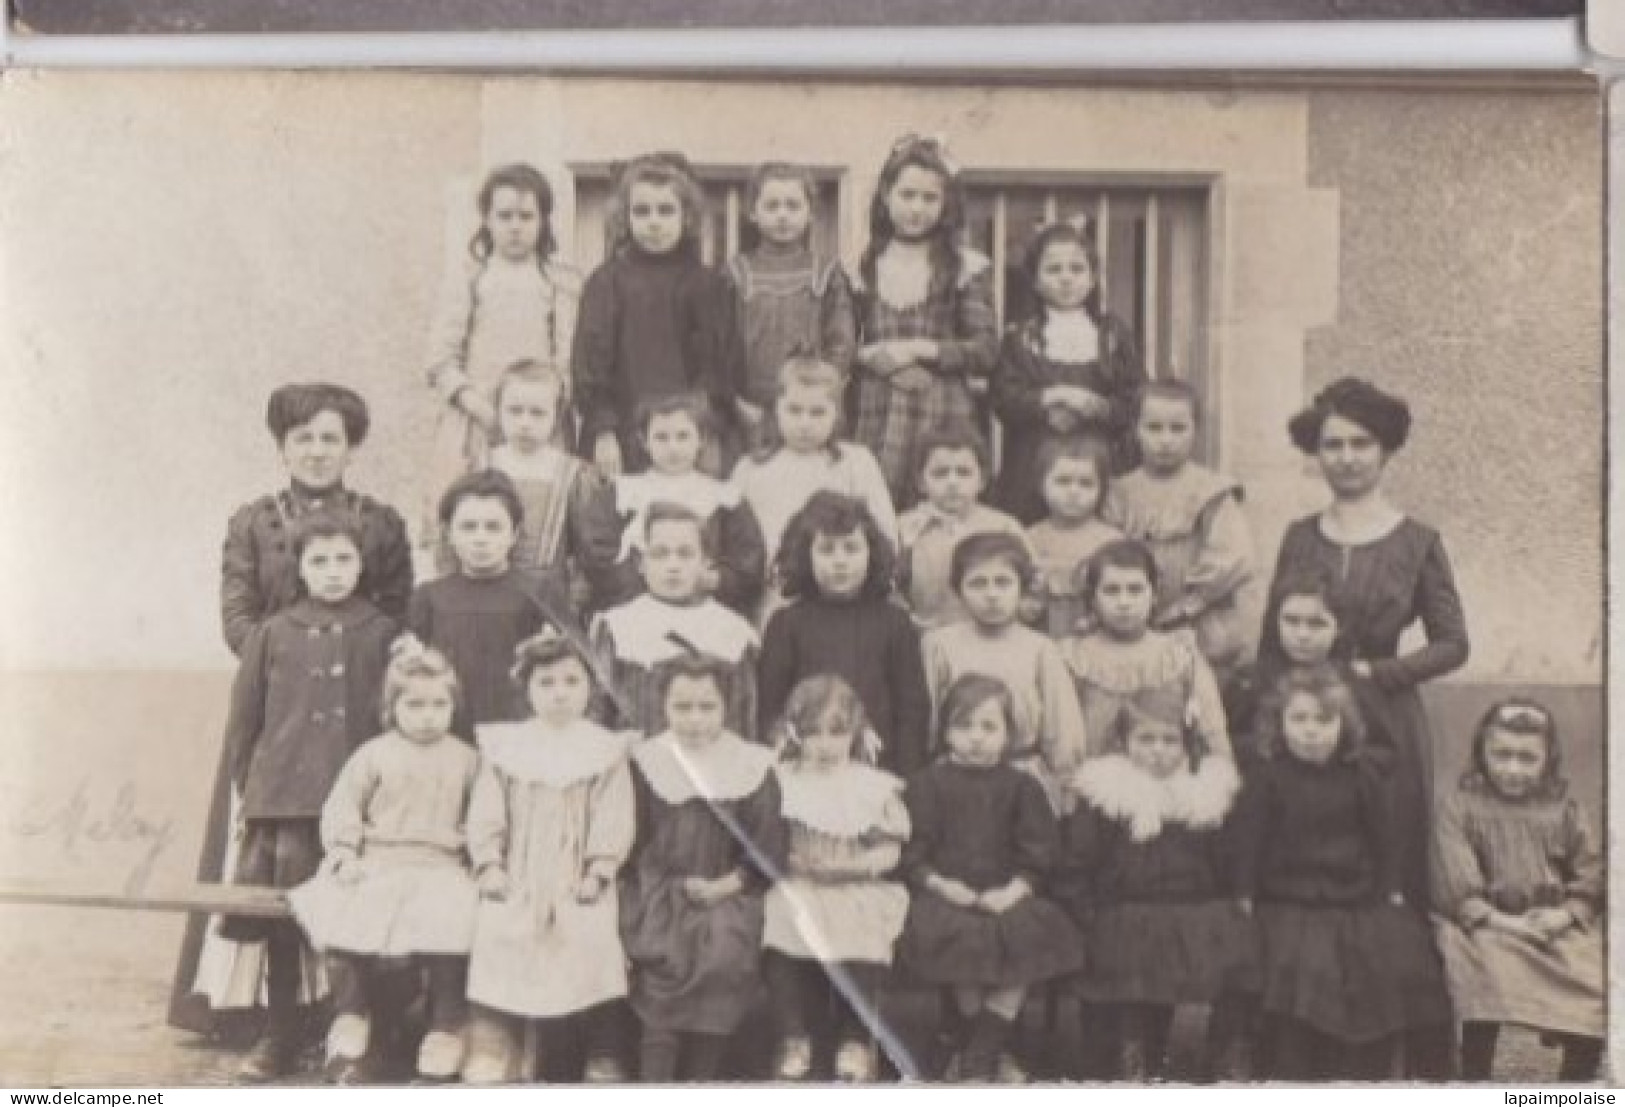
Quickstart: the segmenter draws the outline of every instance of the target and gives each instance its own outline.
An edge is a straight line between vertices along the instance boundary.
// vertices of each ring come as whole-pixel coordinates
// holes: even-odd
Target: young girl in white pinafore
[[[490,447],[499,427],[494,392],[500,373],[519,360],[532,360],[551,365],[566,364],[570,355],[581,288],[580,275],[555,257],[557,245],[550,223],[554,194],[545,176],[530,165],[512,163],[490,172],[476,198],[481,224],[468,245],[468,257],[447,275],[430,338],[428,384],[443,405],[427,476],[431,526],[434,497],[461,474],[487,466]],[[560,419],[558,444],[568,450],[573,444],[568,419]],[[560,397],[559,411],[568,410],[568,394]]]
[[[764,887],[784,869],[785,835],[772,751],[734,735],[724,726],[724,694],[730,666],[714,657],[683,655],[664,663],[657,677],[667,729],[637,746],[633,754],[638,840],[620,885],[621,939],[632,967],[631,1004],[641,1023],[640,1078],[650,1083],[716,1079],[725,1043],[759,1000]]]
[[[1461,1029],[1462,1075],[1467,1080],[1490,1080],[1500,1026],[1511,1022],[1552,1035],[1563,1048],[1559,1081],[1595,1081],[1606,1029],[1605,866],[1601,841],[1582,803],[1568,794],[1557,728],[1549,710],[1535,701],[1518,698],[1498,702],[1486,712],[1474,736],[1471,760],[1456,788],[1440,806],[1437,834],[1435,930]]]
[[[596,1082],[624,1079],[615,1050],[614,1001],[627,994],[626,962],[617,937],[618,915],[615,880],[631,849],[634,832],[634,803],[627,757],[633,736],[607,730],[586,718],[595,687],[591,665],[572,643],[554,633],[544,633],[518,646],[512,679],[524,689],[532,715],[524,722],[484,724],[477,730],[482,762],[471,798],[468,821],[469,847],[481,895],[470,962],[468,997],[476,1005],[466,1079],[485,1083],[535,1073],[532,1057],[515,1057],[514,1046],[525,1020],[579,1020],[586,1038],[585,1079]]]
[[[408,636],[396,641],[384,682],[382,715],[387,732],[363,745],[346,763],[323,806],[320,828],[325,857],[317,877],[288,893],[290,908],[315,947],[327,956],[335,1016],[327,1040],[328,1075],[340,1084],[366,1077],[370,1043],[389,1036],[403,1012],[376,1003],[386,969],[410,957],[426,976],[430,1028],[418,1049],[417,1072],[429,1080],[455,1077],[462,1062],[468,951],[472,940],[477,893],[467,865],[465,818],[477,762],[475,751],[449,733],[459,685],[448,660]]]
[[[763,966],[781,1039],[773,1078],[799,1081],[812,1073],[815,1050],[809,1011],[835,1012],[834,1075],[843,1081],[870,1081],[876,1077],[876,1057],[872,1033],[879,1028],[878,998],[909,904],[905,887],[891,877],[910,829],[900,779],[874,767],[878,742],[855,690],[838,676],[813,676],[797,684],[772,735],[780,757],[778,776],[789,843],[785,875],[767,893]]]

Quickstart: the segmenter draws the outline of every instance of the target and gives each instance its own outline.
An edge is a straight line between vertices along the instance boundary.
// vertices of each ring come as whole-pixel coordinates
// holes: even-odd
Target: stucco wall
[[[261,421],[265,393],[288,378],[325,376],[357,386],[373,404],[376,428],[351,483],[409,507],[433,409],[420,377],[424,335],[446,251],[467,233],[466,185],[496,160],[532,159],[560,185],[559,230],[570,235],[569,166],[668,147],[723,165],[787,156],[843,168],[842,251],[855,258],[877,163],[900,130],[946,131],[962,164],[992,170],[1046,169],[1211,183],[1211,347],[1221,463],[1246,482],[1260,549],[1270,557],[1286,520],[1317,505],[1324,493],[1280,428],[1308,391],[1338,371],[1366,372],[1407,393],[1418,407],[1417,444],[1394,465],[1395,496],[1448,534],[1476,632],[1472,677],[1572,683],[1598,680],[1601,285],[1598,105],[1592,97],[1534,92],[1364,93],[789,83],[334,75],[8,75],[0,114],[0,515],[9,523],[0,543],[0,668],[224,667],[214,605],[220,534],[231,508],[282,477]]]
[[[357,75],[9,73],[0,96],[0,432],[0,593],[0,667],[156,668],[225,665],[215,600],[223,522],[238,503],[285,480],[262,420],[266,393],[290,379],[331,378],[357,387],[372,403],[379,441],[362,452],[352,483],[395,499],[405,491],[403,445],[426,434],[428,414],[419,403],[425,327],[439,278],[446,178],[479,162],[478,82]]]
[[[1602,104],[1597,96],[1513,93],[1339,92],[1314,93],[1309,99],[1309,173],[1312,184],[1339,192],[1339,281],[1336,320],[1311,333],[1307,360],[1310,389],[1344,372],[1365,375],[1406,395],[1417,417],[1412,444],[1392,463],[1391,488],[1397,503],[1443,530],[1467,606],[1474,647],[1467,680],[1581,683],[1601,680],[1602,600],[1603,379]]]

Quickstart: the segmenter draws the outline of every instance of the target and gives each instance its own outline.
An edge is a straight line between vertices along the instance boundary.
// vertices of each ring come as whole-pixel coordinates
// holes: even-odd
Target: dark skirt
[[[1439,959],[1422,918],[1410,908],[1384,903],[1341,907],[1262,902],[1256,910],[1263,947],[1263,1009],[1268,1013],[1298,1020],[1331,1037],[1350,1043],[1372,1042],[1410,1028],[1449,1024],[1452,1016]]]
[[[305,882],[315,875],[323,857],[318,820],[314,818],[248,820],[238,854],[232,883],[236,885],[289,889]],[[219,933],[226,940],[237,942],[261,941],[293,924],[285,920],[230,915],[222,917]]]
[[[1084,946],[1087,969],[1077,979],[1078,994],[1087,1001],[1160,1004],[1211,1003],[1224,994],[1257,994],[1261,984],[1261,954],[1257,925],[1231,899],[1193,902],[1138,902],[1117,904],[1097,911],[1089,921]]]
[[[660,1029],[717,1034],[732,1033],[766,992],[759,966],[764,920],[763,898],[758,894],[740,894],[706,907],[693,902],[683,890],[684,877],[632,871],[620,883],[620,927],[623,949],[632,967],[629,1000],[643,1025]]]
[[[929,892],[914,893],[897,951],[900,964],[919,979],[934,983],[980,985],[989,987],[1023,985],[1072,973],[1082,965],[1082,939],[1063,910],[1048,901],[1032,895],[1002,914],[992,914],[973,908],[960,908]]]

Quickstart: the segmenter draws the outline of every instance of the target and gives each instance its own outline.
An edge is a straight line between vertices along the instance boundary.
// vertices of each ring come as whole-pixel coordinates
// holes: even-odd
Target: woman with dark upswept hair
[[[289,479],[286,488],[257,498],[239,509],[229,521],[222,557],[221,610],[223,637],[234,654],[239,653],[256,627],[301,598],[291,532],[301,520],[321,511],[351,515],[360,533],[363,570],[356,592],[393,620],[403,616],[413,583],[411,550],[404,521],[392,507],[343,485],[353,451],[365,441],[371,422],[365,401],[351,389],[326,382],[281,386],[270,395],[265,422],[276,443]],[[263,953],[261,945],[228,943],[208,932],[209,917],[192,915],[184,938],[168,1015],[169,1024],[204,1034],[221,1030],[214,1015],[222,1009],[250,1009],[257,1005]],[[224,878],[234,808],[228,763],[223,756],[208,814],[197,878],[207,883]]]
[[[1422,684],[1460,669],[1470,652],[1465,615],[1441,536],[1434,529],[1407,516],[1387,500],[1382,489],[1387,463],[1408,441],[1412,415],[1405,401],[1363,380],[1346,376],[1323,389],[1288,425],[1293,443],[1316,460],[1334,499],[1325,509],[1292,523],[1282,539],[1270,595],[1271,611],[1283,582],[1307,570],[1327,571],[1340,587],[1346,624],[1339,627],[1352,676],[1369,683],[1382,723],[1395,742],[1393,784],[1405,900],[1413,910],[1425,912],[1430,904],[1429,860],[1433,819],[1433,734],[1419,691]],[[1449,1074],[1450,1027],[1432,1027],[1411,1034],[1407,1051],[1408,1076],[1439,1077]],[[1263,626],[1258,659],[1263,668],[1281,665],[1284,657],[1277,627],[1268,622]],[[1424,646],[1400,653],[1401,634],[1419,621],[1426,637]]]

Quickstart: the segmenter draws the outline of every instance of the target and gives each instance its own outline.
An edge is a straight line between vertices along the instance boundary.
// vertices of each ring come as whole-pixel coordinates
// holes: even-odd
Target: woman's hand
[[[501,902],[507,899],[510,889],[510,885],[507,874],[501,867],[493,865],[483,870],[478,877],[478,888],[481,898]]]
[[[587,905],[597,902],[603,895],[609,885],[609,880],[599,873],[589,872],[584,874],[577,883],[575,891],[575,896],[578,903]]]
[[[1246,897],[1240,897],[1235,901],[1238,909],[1242,915],[1249,918],[1253,917],[1255,909],[1253,899]]]
[[[978,897],[978,905],[990,914],[1004,914],[1032,894],[1032,889],[1024,879],[1017,877],[1001,888],[987,890]]]
[[[1362,679],[1371,679],[1372,675],[1372,667],[1369,661],[1361,659],[1350,662],[1350,672],[1356,677]]]
[[[612,431],[600,432],[594,444],[594,464],[606,480],[613,480],[623,473],[623,457],[618,438]]]
[[[765,413],[763,407],[741,398],[736,398],[735,407],[741,419],[747,427],[756,427],[762,422]]]
[[[927,880],[927,889],[954,906],[968,909],[976,906],[979,898],[976,892],[961,881],[934,875]]]

